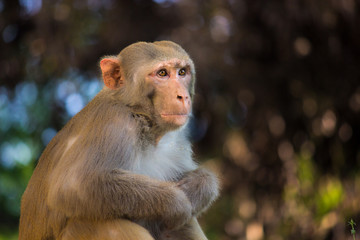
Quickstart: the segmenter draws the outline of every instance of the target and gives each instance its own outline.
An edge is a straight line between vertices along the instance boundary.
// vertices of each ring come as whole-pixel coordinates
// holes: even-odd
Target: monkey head
[[[191,113],[193,94],[194,96],[195,71],[193,62],[187,53],[178,45],[169,41],[161,41],[152,43],[140,42],[131,45],[122,50],[118,56],[114,57],[106,57],[101,60],[100,65],[104,82],[109,91],[113,91],[114,97],[128,106],[136,113],[145,115],[160,128],[163,132],[176,129],[186,124]]]

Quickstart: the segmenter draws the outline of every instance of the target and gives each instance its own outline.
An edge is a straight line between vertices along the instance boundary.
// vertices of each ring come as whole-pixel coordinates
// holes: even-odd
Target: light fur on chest
[[[190,144],[181,136],[178,131],[174,131],[166,134],[159,142],[156,146],[148,146],[145,150],[138,153],[131,167],[131,171],[136,173],[145,175],[161,180],[175,180],[185,172],[193,170],[196,168],[196,164],[192,159],[192,153]]]

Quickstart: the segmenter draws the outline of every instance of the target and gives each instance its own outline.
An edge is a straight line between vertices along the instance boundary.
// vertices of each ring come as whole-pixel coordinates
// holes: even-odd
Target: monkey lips
[[[162,119],[166,122],[171,123],[175,125],[180,126],[184,125],[187,121],[189,117],[189,115],[185,113],[186,114],[161,114]]]

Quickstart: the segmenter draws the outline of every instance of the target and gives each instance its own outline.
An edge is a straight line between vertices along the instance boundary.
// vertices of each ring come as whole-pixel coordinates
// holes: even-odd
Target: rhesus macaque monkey
[[[197,240],[206,238],[195,218],[205,210],[218,195],[218,181],[214,174],[198,166],[193,162],[191,147],[187,137],[187,125],[190,114],[194,92],[195,76],[194,64],[186,52],[178,45],[169,41],[161,41],[152,43],[138,42],[123,49],[118,56],[104,57],[100,62],[104,87],[86,107],[70,120],[60,132],[53,138],[44,151],[22,198],[19,240],[58,239],[64,240],[93,239],[121,240],[176,239]]]

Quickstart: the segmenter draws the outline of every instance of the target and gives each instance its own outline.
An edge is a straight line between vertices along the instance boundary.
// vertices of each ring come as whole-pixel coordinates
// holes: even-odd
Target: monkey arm
[[[191,203],[193,209],[192,213],[196,216],[206,209],[216,199],[219,194],[219,186],[217,177],[211,172],[201,167],[193,171],[188,172],[184,176],[177,184],[178,187],[184,191],[188,198]]]
[[[62,212],[68,217],[77,217],[91,219],[109,219],[125,217],[134,220],[154,220],[163,222],[168,229],[171,229],[184,224],[191,218],[191,205],[184,192],[177,188],[174,183],[159,181],[143,175],[136,174],[118,169],[105,173],[101,173],[96,176],[88,176],[88,183],[85,179],[78,184],[79,188],[69,188],[61,184],[58,189],[50,189],[49,193],[48,202],[51,208]]]

